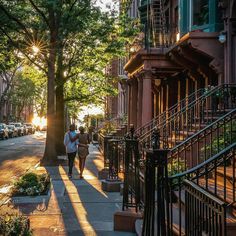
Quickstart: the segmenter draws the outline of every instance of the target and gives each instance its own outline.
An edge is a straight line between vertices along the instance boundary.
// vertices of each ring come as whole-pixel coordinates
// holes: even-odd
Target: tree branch
[[[48,27],[50,27],[49,22],[46,16],[43,12],[43,11],[40,10],[35,3],[31,0],[29,0],[29,1],[34,9],[40,14],[38,15],[42,15],[41,16],[45,22]]]
[[[78,0],[75,0],[72,4],[69,10],[69,13],[72,11],[75,5]],[[70,18],[71,14],[68,14],[68,16],[65,20],[65,26],[68,22],[69,18]]]
[[[0,29],[4,34],[11,42],[13,46],[19,50],[27,59],[41,70],[47,74],[47,70],[46,70],[41,66],[29,57],[29,55],[28,55],[20,48],[16,42],[14,42],[14,41],[2,27],[0,27]]]
[[[21,28],[26,34],[29,38],[32,38],[32,36],[29,32],[24,24],[18,19],[9,13],[1,3],[0,8],[5,14],[9,19],[11,19],[18,24]]]

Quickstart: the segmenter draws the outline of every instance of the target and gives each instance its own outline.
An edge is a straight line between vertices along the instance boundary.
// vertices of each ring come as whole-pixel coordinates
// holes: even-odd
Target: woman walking
[[[88,156],[89,152],[88,147],[89,149],[89,145],[88,145],[90,142],[88,133],[85,133],[85,131],[84,127],[80,126],[79,129],[80,133],[78,135],[77,133],[79,143],[78,146],[78,152],[79,162],[80,176],[81,180],[83,177],[83,173],[85,165],[86,157]]]
[[[66,148],[66,152],[68,156],[68,162],[69,170],[68,174],[69,178],[72,178],[72,171],[77,150],[77,145],[79,144],[78,140],[75,139],[74,141],[70,140],[76,137],[75,126],[75,124],[71,124],[70,126],[70,130],[65,134],[64,140],[64,144]]]
[[[89,149],[88,151],[90,141],[88,133],[85,133],[85,131],[84,127],[80,126],[79,129],[80,133],[75,136],[74,138],[71,136],[70,135],[70,139],[73,143],[77,138],[79,143],[78,146],[78,152],[79,162],[80,178],[83,179],[83,173],[85,165],[86,157],[87,157],[89,153]]]

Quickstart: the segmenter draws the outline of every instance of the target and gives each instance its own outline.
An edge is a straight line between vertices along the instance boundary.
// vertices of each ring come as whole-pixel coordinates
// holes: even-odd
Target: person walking
[[[79,144],[78,145],[78,152],[79,162],[80,178],[83,179],[83,173],[85,165],[86,157],[88,156],[89,152],[88,147],[89,149],[89,145],[88,144],[90,143],[89,134],[87,133],[85,133],[85,131],[84,127],[80,126],[79,129],[80,133],[78,134],[74,137],[71,134],[70,137],[70,141],[73,142],[78,139]]]
[[[71,137],[72,138],[76,137],[75,126],[75,124],[71,124],[70,126],[70,130],[67,132],[66,133],[64,139],[64,144],[66,148],[66,152],[68,157],[68,163],[69,169],[68,176],[71,180],[72,176],[72,170],[74,165],[74,161],[76,156],[77,151],[77,147],[79,143],[79,141],[77,139],[73,141],[71,141]]]

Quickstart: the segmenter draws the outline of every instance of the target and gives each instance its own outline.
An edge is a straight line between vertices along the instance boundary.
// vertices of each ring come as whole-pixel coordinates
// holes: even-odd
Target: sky
[[[109,8],[113,7],[114,6],[114,2],[116,1],[112,0],[97,0],[97,4],[96,5],[101,7],[104,11],[109,10]]]
[[[105,114],[104,113],[104,111],[102,107],[95,106],[91,105],[92,106],[86,106],[82,107],[82,111],[79,112],[79,117],[78,115],[79,120],[81,120],[82,121],[84,117],[84,116],[89,115]],[[78,126],[79,125],[83,125],[84,124],[79,122]]]

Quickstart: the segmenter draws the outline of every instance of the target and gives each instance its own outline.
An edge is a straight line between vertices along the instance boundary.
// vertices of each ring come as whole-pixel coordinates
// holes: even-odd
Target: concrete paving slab
[[[76,218],[79,220],[86,220],[90,222],[99,220],[104,221],[108,221],[113,222],[113,215],[116,211],[120,211],[123,204],[119,203],[101,203],[97,202],[91,203],[72,203],[64,202],[63,205],[62,212],[63,216],[65,219],[70,218]]]
[[[91,194],[85,193],[73,194],[69,193],[71,194],[66,194],[64,199],[64,203],[68,202],[75,203],[111,203],[121,203],[122,201],[122,200],[119,196],[115,196],[107,198],[98,193],[95,193]]]

